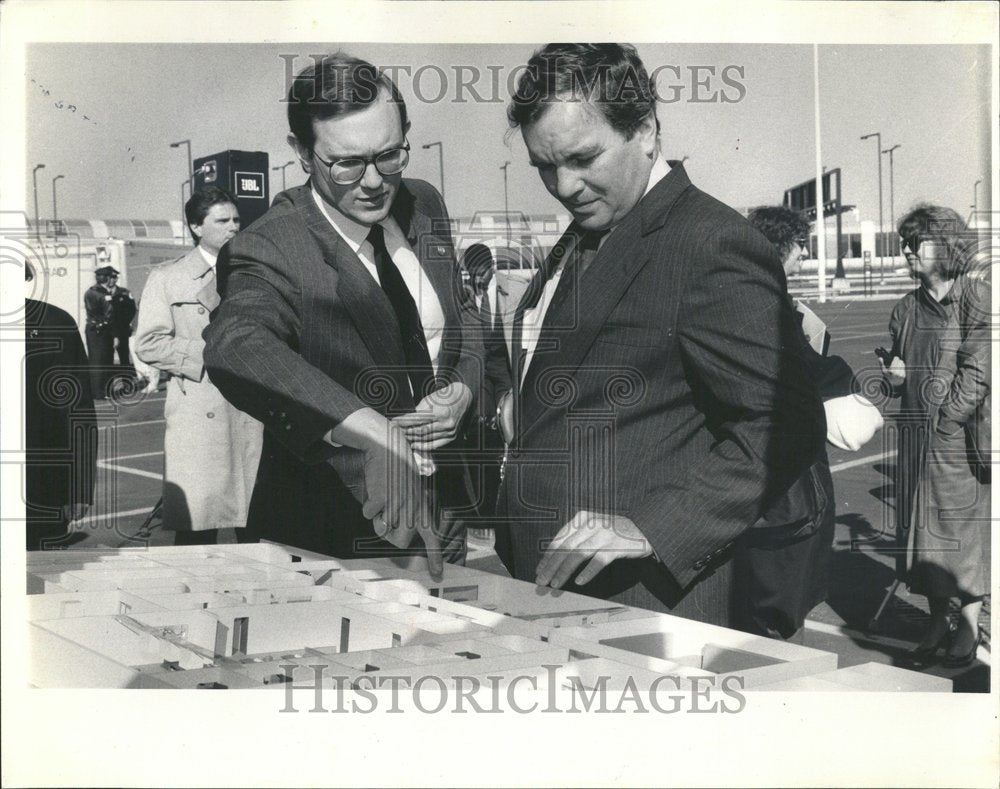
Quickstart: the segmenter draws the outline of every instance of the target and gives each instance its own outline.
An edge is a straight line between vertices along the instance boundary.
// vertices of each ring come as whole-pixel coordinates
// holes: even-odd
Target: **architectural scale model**
[[[36,687],[253,688],[344,682],[378,688],[383,677],[400,684],[429,674],[449,684],[473,676],[499,683],[526,676],[587,688],[597,686],[647,688],[661,676],[709,678],[714,686],[730,675],[739,676],[743,690],[951,690],[950,680],[875,664],[838,669],[838,655],[531,584],[464,567],[446,565],[442,582],[434,583],[418,558],[404,567],[390,559],[338,560],[275,544],[256,544],[83,551],[29,552],[27,558],[30,684]]]

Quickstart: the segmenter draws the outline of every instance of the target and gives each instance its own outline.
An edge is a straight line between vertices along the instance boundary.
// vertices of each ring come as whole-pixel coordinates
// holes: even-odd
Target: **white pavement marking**
[[[897,649],[907,650],[914,646],[914,643],[909,642],[885,636],[872,635],[837,625],[833,625],[812,620],[806,619],[804,625],[805,629],[832,635],[845,636],[853,639],[887,646]]]
[[[119,456],[116,457],[116,461],[128,460],[132,459],[157,456],[161,456],[165,453],[162,451],[156,451],[154,452],[149,452],[129,455]]]
[[[160,424],[165,423],[165,419],[160,419],[156,420],[152,420],[139,422],[120,424],[108,424],[100,425],[98,429],[105,429],[111,427],[118,429],[156,424]]]
[[[870,337],[888,337],[889,333],[887,329],[882,331],[847,335],[831,336],[831,344],[835,342],[859,339]]]
[[[124,473],[131,474],[151,479],[162,480],[163,476],[161,472],[160,474],[137,469],[133,469],[125,466],[121,466],[104,461],[98,460],[97,464],[99,468],[117,471]]]
[[[123,518],[141,514],[148,515],[153,507],[145,507],[145,508],[107,513],[101,513],[89,515],[78,521],[74,521],[71,525],[71,528],[77,528],[81,525],[100,521],[113,518]]]
[[[897,450],[891,450],[886,452],[868,456],[837,464],[830,468],[831,473],[836,473],[848,469],[868,464],[878,460],[886,460],[896,456]]]

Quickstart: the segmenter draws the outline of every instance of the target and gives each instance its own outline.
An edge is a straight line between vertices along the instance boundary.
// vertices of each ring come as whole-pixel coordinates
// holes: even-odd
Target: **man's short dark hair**
[[[810,234],[810,224],[800,213],[782,206],[763,206],[751,210],[748,215],[748,219],[754,226],[760,232],[775,246],[780,260],[784,261],[797,239],[808,239]]]
[[[367,61],[339,52],[327,56],[305,68],[295,78],[289,90],[287,114],[290,132],[311,152],[315,143],[314,121],[332,118],[363,110],[376,101],[381,91],[387,91],[391,102],[397,104],[404,133],[407,127],[407,112],[405,103],[397,87],[390,77]]]
[[[516,90],[507,109],[508,119],[512,128],[524,127],[535,121],[552,102],[562,100],[586,100],[595,103],[612,127],[630,139],[651,112],[656,120],[655,91],[654,85],[634,47],[627,44],[563,44],[547,44],[533,55],[519,79]]]
[[[237,205],[235,197],[227,190],[217,187],[207,187],[193,193],[185,205],[185,216],[189,229],[193,226],[202,224],[213,205],[228,204]]]
[[[467,248],[463,254],[462,264],[468,274],[472,277],[483,276],[488,271],[492,271],[494,262],[492,252],[485,244],[479,243],[474,243]]]

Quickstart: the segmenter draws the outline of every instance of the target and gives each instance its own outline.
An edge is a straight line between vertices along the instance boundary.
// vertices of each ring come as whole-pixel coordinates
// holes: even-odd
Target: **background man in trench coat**
[[[220,301],[216,290],[215,263],[219,250],[239,230],[239,217],[234,198],[222,189],[209,188],[192,195],[185,207],[186,220],[199,245],[181,258],[152,270],[141,297],[135,349],[140,360],[170,375],[165,411],[163,518],[166,529],[177,531],[175,544],[212,544],[218,540],[218,528],[238,528],[237,537],[242,540],[262,447],[262,424],[229,404],[204,373],[202,332],[209,323],[209,313]]]

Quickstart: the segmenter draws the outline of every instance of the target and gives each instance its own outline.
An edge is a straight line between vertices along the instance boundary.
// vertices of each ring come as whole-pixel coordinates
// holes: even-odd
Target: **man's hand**
[[[904,361],[898,357],[894,357],[891,362],[888,368],[881,357],[877,357],[880,368],[883,375],[889,384],[895,388],[903,385],[906,377],[906,367]]]
[[[391,421],[402,429],[412,448],[423,451],[437,449],[450,443],[456,438],[463,418],[472,400],[472,392],[464,383],[455,382],[433,392],[421,401],[414,412],[396,417]]]
[[[390,421],[384,420],[385,433],[382,439],[370,441],[363,446],[364,456],[365,497],[363,504],[364,517],[372,520],[377,534],[399,548],[407,548],[417,534],[422,538],[426,550],[429,571],[436,581],[442,576],[442,557],[440,540],[434,529],[433,506],[427,481],[421,476],[410,445],[401,429]]]
[[[581,510],[557,533],[542,558],[537,569],[535,583],[541,586],[562,587],[584,563],[588,562],[574,582],[578,585],[586,584],[614,560],[624,558],[642,558],[653,554],[652,546],[632,521],[625,517]]]

